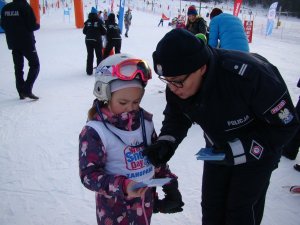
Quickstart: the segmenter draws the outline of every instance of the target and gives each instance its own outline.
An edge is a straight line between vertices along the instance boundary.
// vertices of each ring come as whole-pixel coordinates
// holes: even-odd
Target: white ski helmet
[[[149,79],[151,79],[151,70],[148,64],[143,60],[135,57],[129,54],[119,53],[120,54],[115,54],[105,59],[98,65],[96,70],[94,90],[93,92],[97,99],[101,101],[109,101],[111,98],[111,83],[116,80],[131,81],[135,79],[141,82],[142,86],[145,87]]]

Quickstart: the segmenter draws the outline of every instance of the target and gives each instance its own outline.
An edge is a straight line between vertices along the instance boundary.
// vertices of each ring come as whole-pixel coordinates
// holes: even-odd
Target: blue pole
[[[120,0],[119,15],[119,19],[118,24],[121,32],[122,34],[123,24],[124,16],[125,0]]]
[[[4,0],[0,0],[0,13],[2,9],[6,3]],[[0,25],[0,33],[4,33],[4,31]]]

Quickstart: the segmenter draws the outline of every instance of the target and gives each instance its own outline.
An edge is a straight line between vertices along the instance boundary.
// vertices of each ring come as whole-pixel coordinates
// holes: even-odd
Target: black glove
[[[143,155],[147,157],[150,162],[156,167],[166,163],[167,162],[168,162],[175,152],[176,146],[175,148],[175,144],[170,141],[164,140],[158,140],[157,142],[147,147],[143,150]]]
[[[173,180],[172,179],[171,184],[165,185],[163,186],[163,190],[165,194],[165,198],[161,200],[156,197],[154,201],[153,213],[159,213],[157,212],[166,213],[173,213],[182,212],[183,210],[184,202],[182,202],[182,197],[180,192],[178,189],[178,185],[177,180]]]

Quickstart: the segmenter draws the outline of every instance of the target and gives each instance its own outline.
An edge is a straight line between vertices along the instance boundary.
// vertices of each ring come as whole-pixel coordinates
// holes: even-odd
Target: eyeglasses
[[[191,74],[187,74],[185,78],[181,80],[173,80],[171,81],[164,78],[166,77],[159,76],[159,78],[160,80],[168,85],[170,85],[170,84],[178,88],[183,88],[184,84],[184,83]]]
[[[148,80],[152,78],[151,70],[148,64],[144,60],[136,59],[127,59],[129,60],[125,60],[118,64],[112,66],[113,70],[111,75],[116,76],[122,80],[134,80],[138,75],[140,79],[146,84]]]

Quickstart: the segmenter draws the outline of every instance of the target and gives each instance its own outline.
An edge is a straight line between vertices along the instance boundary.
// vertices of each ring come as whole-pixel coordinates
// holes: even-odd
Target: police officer
[[[93,7],[92,7],[91,11],[88,16],[88,18],[84,23],[83,33],[86,35],[85,40],[85,41],[87,52],[86,71],[87,75],[91,75],[93,74],[93,70],[94,52],[95,52],[97,60],[97,66],[99,65],[102,60],[102,50],[103,46],[102,41],[102,35],[106,35],[106,29],[104,26],[104,22],[99,18],[97,9]]]
[[[284,148],[283,147],[282,155],[291,160],[295,160],[298,154],[300,146],[300,126],[296,134]],[[299,98],[295,108],[298,116],[300,119],[300,95]],[[296,170],[300,172],[300,164],[295,164],[294,167]],[[298,88],[300,88],[300,78],[297,85]]]
[[[40,67],[39,59],[36,51],[35,44],[36,43],[33,31],[40,29],[40,25],[36,23],[36,19],[31,7],[26,0],[13,0],[13,2],[9,3],[2,8],[1,15],[1,25],[5,32],[8,48],[12,50],[12,52],[15,70],[16,83],[16,87],[19,94],[21,100],[26,98],[26,97],[37,100],[39,98],[32,93],[33,85],[39,73]],[[29,69],[27,79],[24,79],[24,74],[23,70],[24,64],[24,56],[28,61],[29,65]]]
[[[204,161],[202,188],[202,225],[219,225],[223,224],[238,225],[259,225],[262,220],[266,194],[272,172],[277,167],[281,154],[282,145],[286,144],[296,131],[299,124],[288,90],[277,68],[260,55],[250,53],[212,48],[189,32],[182,29],[174,29],[166,34],[159,42],[153,54],[154,68],[160,79],[166,83],[166,98],[167,102],[164,112],[164,118],[158,141],[144,150],[144,155],[155,165],[167,162],[173,155],[177,147],[186,136],[189,128],[195,123],[201,126],[205,133],[207,144],[212,147],[212,153],[221,152],[225,154],[225,159],[218,161]],[[201,147],[194,146],[194,150]]]

